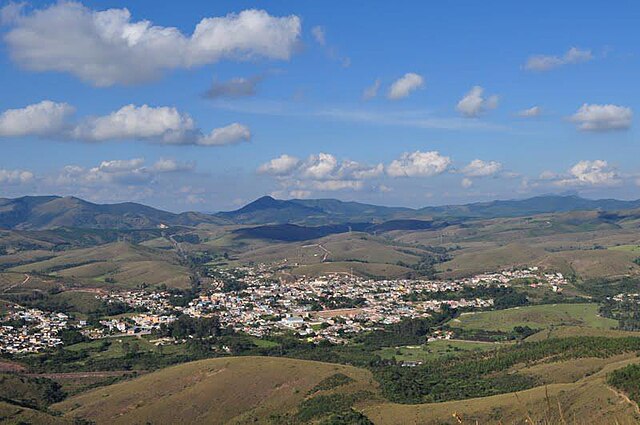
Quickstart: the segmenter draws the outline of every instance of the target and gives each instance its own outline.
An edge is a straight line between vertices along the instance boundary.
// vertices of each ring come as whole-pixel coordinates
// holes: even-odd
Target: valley
[[[635,354],[640,350],[640,302],[633,294],[640,293],[640,213],[633,202],[590,201],[574,197],[553,197],[442,208],[388,208],[329,200],[285,201],[263,198],[236,211],[211,215],[195,213],[172,214],[133,204],[105,206],[74,199],[50,197],[2,201],[0,243],[1,357],[8,367],[0,373],[0,388],[16,387],[1,400],[0,420],[10,423],[167,423],[176,418],[207,423],[437,424],[448,423],[557,423],[589,416],[589,423],[636,423],[640,417],[628,383],[637,376],[630,372],[609,383],[611,373],[639,363]],[[139,399],[140,388],[154,388]]]

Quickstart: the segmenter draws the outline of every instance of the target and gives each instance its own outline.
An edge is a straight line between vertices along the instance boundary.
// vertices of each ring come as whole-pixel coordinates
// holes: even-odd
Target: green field
[[[640,252],[640,245],[619,245],[617,246],[609,247],[608,249],[612,250],[630,252]]]
[[[376,353],[385,359],[390,359],[394,358],[398,361],[424,361],[446,356],[453,356],[470,351],[488,351],[498,348],[501,344],[472,341],[452,340],[440,340],[431,342],[423,346],[386,347]]]
[[[553,326],[580,326],[601,329],[611,329],[617,326],[618,321],[598,316],[598,304],[547,304],[523,307],[519,307],[503,310],[488,311],[473,313],[466,313],[448,323],[450,327],[474,330],[483,330],[508,332],[517,326],[527,326],[534,329],[541,329]]]

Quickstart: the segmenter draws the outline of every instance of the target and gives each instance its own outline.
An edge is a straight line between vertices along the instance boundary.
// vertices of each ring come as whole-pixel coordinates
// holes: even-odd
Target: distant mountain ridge
[[[203,223],[221,223],[222,219],[209,215],[191,212],[176,214],[160,210],[140,204],[130,202],[114,204],[96,204],[74,197],[42,196],[27,196],[13,199],[0,198],[0,228],[26,230],[37,230],[61,227],[68,227],[102,229],[140,229],[157,227],[161,225],[180,225],[191,226]]]
[[[65,227],[97,229],[140,229],[155,228],[162,225],[173,226],[194,226],[201,224],[273,225],[294,224],[300,226],[320,226],[347,225],[355,223],[367,223],[378,226],[382,229],[415,227],[428,229],[434,221],[526,216],[547,213],[594,210],[609,211],[640,209],[640,200],[626,201],[611,199],[592,200],[573,195],[546,195],[520,200],[503,200],[457,205],[426,207],[418,209],[380,206],[355,202],[346,202],[333,199],[306,199],[278,200],[268,196],[261,197],[237,210],[212,214],[194,212],[172,213],[136,203],[98,204],[73,197],[45,196],[28,196],[17,198],[0,198],[0,229],[38,230]],[[264,232],[273,229],[260,229]]]
[[[430,220],[436,218],[454,218],[463,219],[509,217],[514,217],[548,213],[593,210],[614,211],[640,208],[640,200],[626,201],[611,199],[592,200],[573,195],[544,195],[521,200],[500,200],[459,205],[447,205],[415,209],[403,207],[388,207],[352,202],[345,202],[333,199],[304,200],[300,199],[284,200],[277,200],[268,196],[262,197],[235,211],[217,213],[218,216],[240,224],[289,224],[320,225],[353,222],[382,222],[392,220]]]

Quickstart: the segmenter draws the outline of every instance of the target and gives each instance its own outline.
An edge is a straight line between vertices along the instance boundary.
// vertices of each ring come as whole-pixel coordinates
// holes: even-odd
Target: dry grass
[[[65,416],[78,415],[89,418],[98,424],[191,423],[219,424],[224,423],[264,423],[271,414],[281,414],[294,411],[311,389],[324,379],[336,373],[343,373],[355,381],[340,388],[341,391],[375,390],[376,386],[371,374],[365,370],[347,366],[282,358],[241,357],[205,360],[176,366],[146,375],[136,379],[102,388],[69,399],[53,407],[66,412]]]

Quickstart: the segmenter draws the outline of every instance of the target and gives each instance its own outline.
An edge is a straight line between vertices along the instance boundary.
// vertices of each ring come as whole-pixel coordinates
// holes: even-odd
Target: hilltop
[[[261,197],[237,210],[212,214],[193,212],[173,213],[131,202],[113,204],[97,204],[73,197],[45,196],[28,196],[12,199],[0,197],[0,229],[29,230],[53,229],[63,227],[90,229],[148,229],[160,226],[196,226],[201,224],[224,225],[236,224],[251,225],[295,224],[302,226],[316,226],[361,223],[376,225],[391,222],[398,226],[413,226],[413,222],[453,220],[458,222],[471,219],[521,217],[540,214],[579,211],[608,211],[631,210],[640,208],[640,201],[623,201],[611,199],[591,200],[575,196],[548,195],[519,200],[502,200],[472,204],[426,207],[418,209],[380,206],[355,202],[347,202],[334,199],[304,199],[278,200],[268,196]],[[418,223],[419,228],[425,226]]]
[[[66,416],[79,416],[88,418],[98,424],[193,423],[281,423],[288,422],[300,415],[300,406],[306,399],[331,394],[338,394],[342,397],[348,397],[367,390],[367,397],[377,398],[377,386],[370,372],[358,368],[342,365],[284,358],[252,357],[237,357],[212,359],[183,364],[152,373],[133,380],[97,389],[69,399],[52,407],[65,412]],[[308,419],[321,418],[326,415],[306,411],[302,414]],[[330,405],[323,408],[331,412],[335,406]]]

